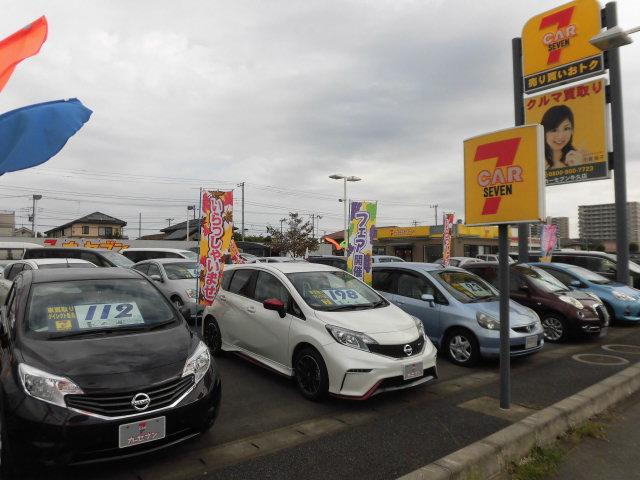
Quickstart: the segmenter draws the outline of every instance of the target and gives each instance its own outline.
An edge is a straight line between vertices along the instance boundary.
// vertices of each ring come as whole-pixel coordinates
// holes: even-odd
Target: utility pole
[[[37,237],[36,228],[36,204],[38,200],[42,199],[42,195],[40,195],[34,194],[32,197],[33,201],[32,214],[32,225],[33,235],[35,239]]]
[[[437,204],[430,204],[429,207],[435,209],[435,226],[439,225],[438,224],[438,213],[437,215],[439,205]]]
[[[283,224],[286,220],[286,218],[282,218],[280,221],[280,231],[282,235],[283,233]]]
[[[168,226],[170,227],[171,225],[171,221],[175,220],[173,219],[175,218],[167,218],[164,220],[168,221]]]
[[[141,236],[141,224],[142,216],[140,211],[139,213],[139,234],[138,238],[142,237]]]
[[[245,212],[245,182],[242,182],[237,185],[238,186],[242,188],[242,194],[241,215],[241,237],[242,241],[245,241],[245,230],[244,226]]]
[[[311,217],[312,223],[312,238],[316,239],[315,238],[315,214],[313,213],[308,215]]]
[[[414,220],[413,219],[412,223],[414,227],[417,227],[418,225],[418,221]]]

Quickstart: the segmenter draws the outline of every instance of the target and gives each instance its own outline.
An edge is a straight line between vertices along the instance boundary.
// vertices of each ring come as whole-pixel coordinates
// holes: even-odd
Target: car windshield
[[[129,259],[122,254],[111,251],[105,250],[107,251],[101,251],[100,254],[117,266],[122,267],[128,268],[135,264]]]
[[[440,272],[435,273],[434,276],[439,283],[452,295],[458,300],[465,303],[496,300],[498,297],[498,292],[489,284],[474,274],[467,272],[449,271],[445,270]]]
[[[69,268],[93,268],[97,267],[93,264],[88,262],[72,262],[66,263],[55,263],[41,264],[37,267],[40,269],[48,269]]]
[[[535,285],[543,290],[554,293],[569,292],[569,288],[552,275],[542,269],[532,266],[518,265],[513,268],[534,283]]]
[[[590,282],[597,284],[607,284],[612,283],[612,281],[603,276],[582,267],[576,266],[571,265],[571,266],[564,267],[571,272],[581,277]]]
[[[194,262],[177,262],[175,263],[167,263],[163,264],[166,274],[169,280],[193,279],[197,277],[197,264]]]
[[[313,309],[329,311],[341,310],[366,309],[388,304],[385,300],[362,282],[344,271],[316,271],[314,272],[301,272],[287,274],[287,277],[307,304]]]
[[[173,323],[178,320],[168,301],[146,279],[101,279],[93,280],[62,281],[43,283],[36,283],[32,287],[25,324],[26,331],[47,338],[55,338],[100,333],[105,334],[131,330],[140,331]]]

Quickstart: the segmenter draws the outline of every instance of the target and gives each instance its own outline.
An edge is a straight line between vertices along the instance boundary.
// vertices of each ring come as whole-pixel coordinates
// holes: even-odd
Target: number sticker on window
[[[99,304],[81,305],[75,305],[75,312],[79,328],[83,329],[104,328],[143,324],[144,320],[135,301],[128,303]]]
[[[366,303],[370,303],[360,295],[356,290],[350,289],[334,288],[336,289],[328,289],[322,290],[331,300],[334,304],[339,305],[356,305]]]

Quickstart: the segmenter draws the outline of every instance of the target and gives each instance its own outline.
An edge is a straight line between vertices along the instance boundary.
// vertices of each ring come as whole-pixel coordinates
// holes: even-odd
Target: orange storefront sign
[[[464,141],[465,211],[465,225],[491,225],[542,221],[545,217],[544,176],[544,140],[542,125],[528,125],[499,131],[474,137]]]

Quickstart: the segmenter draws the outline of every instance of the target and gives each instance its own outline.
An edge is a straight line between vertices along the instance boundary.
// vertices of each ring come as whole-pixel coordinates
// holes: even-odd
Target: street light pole
[[[354,176],[348,176],[341,174],[333,174],[328,177],[335,180],[343,179],[343,196],[342,200],[344,204],[343,206],[344,216],[344,237],[345,247],[343,251],[344,256],[346,257],[348,253],[348,227],[347,204],[347,181],[356,182],[361,180],[361,178]]]
[[[283,233],[283,224],[286,220],[286,218],[282,218],[281,220],[280,218],[280,232],[282,236]]]
[[[242,230],[241,233],[241,237],[242,241],[245,241],[245,229],[244,225],[245,205],[245,182],[242,182],[237,185],[242,188],[242,194],[241,215],[241,226]]]
[[[190,232],[189,225],[189,211],[193,210],[195,216],[195,205],[188,205],[187,207],[187,211],[186,230],[186,234],[185,241],[189,241],[189,236]]]
[[[435,209],[434,215],[435,219],[435,226],[439,225],[438,224],[438,217],[437,213],[439,205],[437,204],[430,204],[429,207]]]
[[[42,199],[42,195],[40,195],[34,194],[32,197],[33,201],[32,218],[32,225],[33,235],[35,239],[37,237],[36,228],[36,204],[38,200]]]

